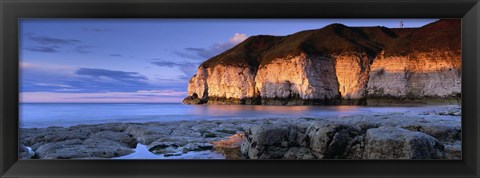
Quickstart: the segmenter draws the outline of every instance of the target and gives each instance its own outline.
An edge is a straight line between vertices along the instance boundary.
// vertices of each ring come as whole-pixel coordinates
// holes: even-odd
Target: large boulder
[[[292,147],[296,147],[300,145],[305,138],[302,135],[298,134],[298,127],[295,125],[273,124],[264,124],[266,125],[254,126],[246,130],[245,133],[245,139],[242,144],[241,149],[244,154],[247,158],[254,159],[279,159],[283,158],[287,151]]]
[[[250,128],[245,131],[245,137],[241,147],[241,151],[246,158],[253,159],[446,159],[461,159],[460,140],[445,147],[443,142],[438,140],[432,136],[425,133],[409,130],[396,126],[378,126],[377,124],[341,122],[342,121],[334,122],[318,121],[312,123],[307,127],[296,124],[266,124]],[[438,136],[443,134],[432,134]]]
[[[461,140],[461,127],[460,123],[456,123],[452,124],[447,122],[443,122],[441,123],[415,123],[407,125],[402,126],[402,128],[404,128],[408,130],[421,132],[429,135],[438,139],[443,142],[453,142],[456,140]]]
[[[435,159],[444,158],[444,147],[438,140],[427,134],[419,132],[415,132],[400,128],[394,127],[381,127],[379,128],[369,129],[366,134],[365,148],[363,156],[364,159]]]
[[[310,143],[309,147],[310,147],[313,153],[317,158],[321,159],[342,158],[346,157],[346,154],[354,141],[356,136],[360,133],[360,130],[350,125],[342,124],[327,124],[322,123],[318,124],[314,124],[307,129],[307,132]]]

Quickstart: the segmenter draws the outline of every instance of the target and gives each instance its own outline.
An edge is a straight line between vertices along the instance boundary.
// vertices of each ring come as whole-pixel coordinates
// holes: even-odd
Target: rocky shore
[[[134,153],[139,145],[145,145],[149,152],[164,157],[196,159],[182,156],[198,152],[220,155],[227,159],[461,159],[461,109],[457,106],[449,106],[440,106],[428,111],[378,114],[378,113],[351,116],[320,118],[282,118],[260,119],[226,120],[209,120],[141,123],[114,123],[91,125],[81,125],[69,127],[27,128],[20,128],[19,151],[19,158],[24,159],[94,159],[117,158]],[[208,155],[202,155],[201,159],[209,159]]]

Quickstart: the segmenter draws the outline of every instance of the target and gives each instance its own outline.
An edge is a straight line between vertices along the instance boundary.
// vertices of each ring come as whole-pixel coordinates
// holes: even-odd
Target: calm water
[[[334,116],[344,116],[369,113],[404,112],[415,110],[429,109],[426,107],[376,107],[354,106],[268,106],[246,105],[198,105],[170,104],[64,104],[25,104],[20,104],[20,127],[26,128],[37,127],[60,126],[69,126],[83,124],[94,124],[114,122],[141,122],[164,121],[193,120],[214,120],[237,119],[287,118]]]

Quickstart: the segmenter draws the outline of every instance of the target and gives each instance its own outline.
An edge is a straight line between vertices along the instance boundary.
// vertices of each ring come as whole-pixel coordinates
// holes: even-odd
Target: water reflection
[[[360,112],[360,106],[276,106],[254,105],[192,105],[190,110],[188,114],[198,116],[206,116],[218,118],[219,117],[225,117],[221,119],[229,119],[226,117],[237,118],[255,118],[278,117],[307,117],[330,116],[341,116],[343,112],[351,114],[355,112]]]
[[[306,111],[312,110],[312,106],[276,106],[254,105],[192,105],[193,109],[190,114],[203,114],[215,116],[224,115],[233,115],[246,112],[262,113],[288,114],[303,113]]]
[[[415,110],[424,110],[429,108],[429,106],[421,107],[377,107],[355,106],[276,106],[254,105],[195,105],[173,104],[21,104],[20,119],[20,123],[21,127],[71,126],[81,124],[93,124],[115,122],[144,122],[167,121],[190,120],[216,120],[239,119],[285,118],[314,117],[340,117],[352,115],[374,113],[399,112],[407,112]]]

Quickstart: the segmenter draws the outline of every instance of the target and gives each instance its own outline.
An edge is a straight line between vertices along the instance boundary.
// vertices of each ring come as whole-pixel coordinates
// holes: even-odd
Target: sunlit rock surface
[[[365,87],[368,81],[369,74],[370,70],[370,61],[369,57],[365,54],[351,53],[353,54],[347,54],[336,56],[336,64],[335,64],[337,80],[338,80],[339,92],[341,93],[341,97],[345,99],[357,99],[365,97]]]
[[[255,76],[253,72],[247,67],[240,67],[230,66],[218,65],[208,70],[207,84],[209,87],[208,96],[214,98],[231,98],[242,99],[255,96]]]
[[[305,54],[302,54],[298,56],[290,56],[285,59],[277,59],[259,68],[255,79],[256,87],[261,97],[270,99],[279,98],[286,98],[312,100],[318,99],[323,100],[334,99],[338,94],[338,87],[333,59],[314,56],[309,56]]]
[[[449,19],[437,21],[419,28],[397,29],[391,29],[384,27],[350,27],[340,24],[332,24],[321,29],[302,31],[291,35],[280,37],[260,35],[251,37],[229,50],[204,62],[199,68],[197,73],[189,82],[188,91],[189,95],[183,102],[189,104],[201,104],[205,103],[222,104],[254,104],[293,105],[316,104],[375,104],[374,100],[381,99],[390,99],[405,102],[411,101],[406,99],[461,99],[461,69],[460,20]]]
[[[367,91],[369,95],[375,97],[389,96],[396,97],[412,97],[416,98],[427,97],[449,97],[461,93],[461,57],[459,52],[441,51],[436,51],[432,52],[421,52],[410,54],[406,56],[397,56],[385,57],[381,55],[375,59],[371,67],[371,72],[369,78]]]

